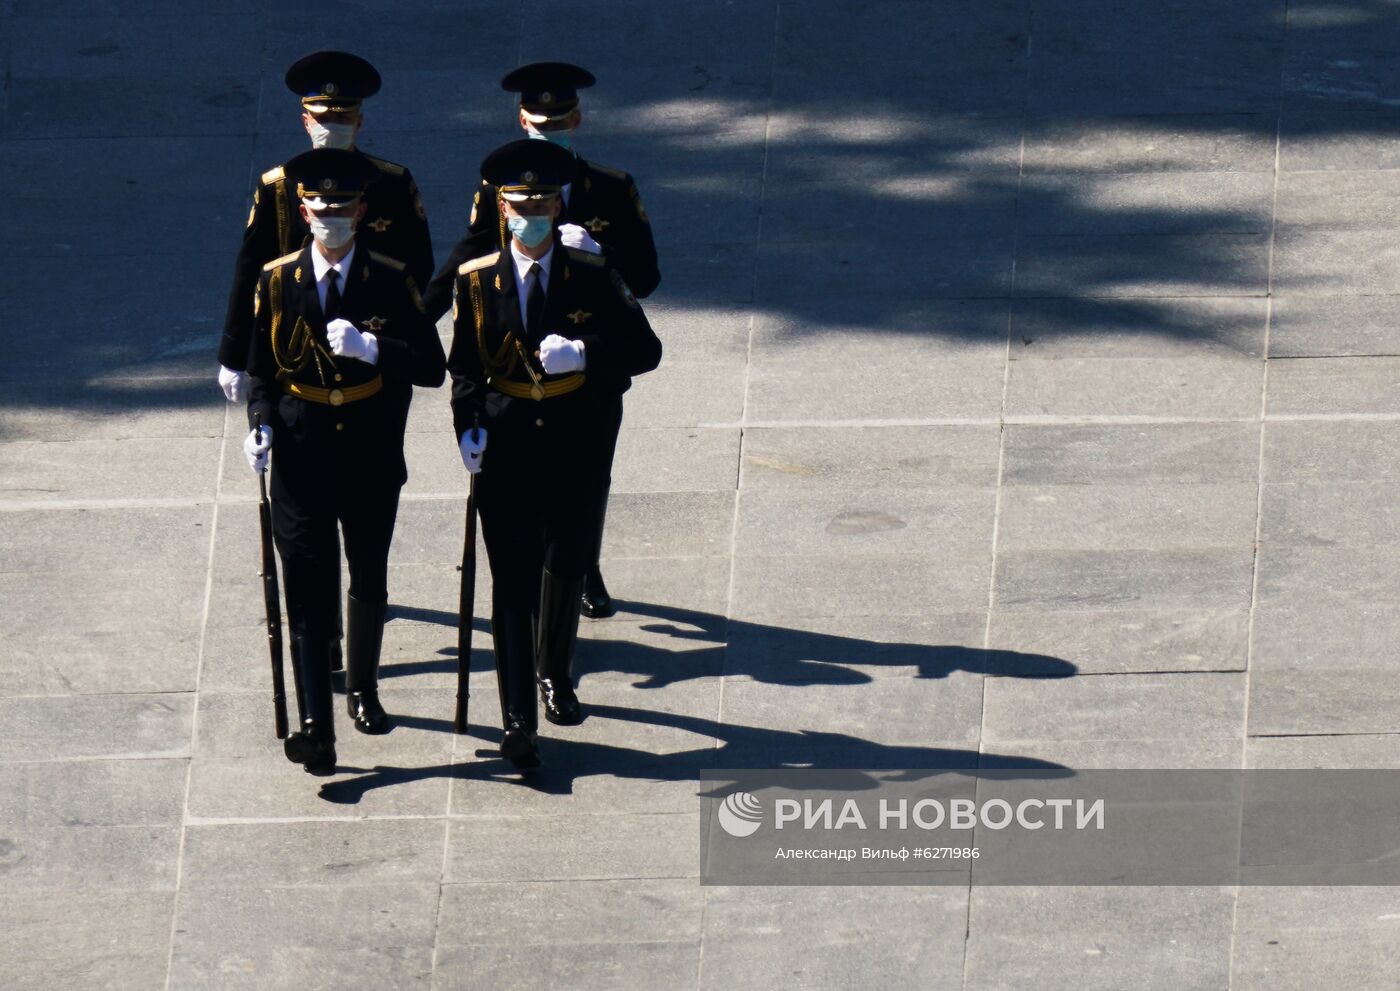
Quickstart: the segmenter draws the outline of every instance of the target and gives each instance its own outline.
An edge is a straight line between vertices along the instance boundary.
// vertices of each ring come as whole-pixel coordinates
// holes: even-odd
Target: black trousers
[[[481,525],[493,581],[493,612],[517,607],[533,611],[538,607],[542,574],[545,568],[562,580],[581,578],[587,565],[591,535],[589,524],[598,479],[596,452],[598,425],[595,405],[547,400],[530,404],[540,416],[515,416],[491,431],[476,489]]]
[[[349,593],[357,599],[374,603],[387,601],[387,567],[401,486],[363,479],[357,480],[344,477],[297,478],[295,485],[280,484],[271,505],[275,540],[282,562],[289,623],[294,636],[328,639],[338,636],[340,545],[337,523],[343,532],[350,577]]]

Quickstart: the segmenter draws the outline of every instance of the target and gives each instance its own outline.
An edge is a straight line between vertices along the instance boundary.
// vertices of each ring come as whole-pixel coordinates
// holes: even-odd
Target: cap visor
[[[529,110],[522,106],[521,113],[524,118],[531,123],[538,124],[567,118],[577,107],[577,103],[560,112],[552,115],[536,113]]]
[[[303,105],[305,110],[313,114],[321,114],[329,112],[343,113],[359,110],[361,105],[360,101],[344,102],[321,102],[309,103],[304,101]]]
[[[308,208],[314,212],[327,209],[345,206],[359,199],[361,194],[325,197],[319,196],[303,197],[302,201]]]

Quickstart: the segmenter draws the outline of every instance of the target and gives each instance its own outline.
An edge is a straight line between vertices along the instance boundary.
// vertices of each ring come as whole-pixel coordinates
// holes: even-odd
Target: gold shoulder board
[[[298,258],[301,252],[298,250],[273,260],[267,263],[263,267],[263,271],[272,271],[277,268],[294,261]]]
[[[397,271],[403,272],[406,268],[406,264],[403,262],[378,252],[370,250],[368,255],[372,260],[390,267]]]
[[[570,260],[592,266],[602,268],[607,264],[607,260],[601,255],[592,253],[584,250],[571,247],[565,247]]]
[[[500,259],[500,252],[498,251],[487,255],[472,259],[460,265],[458,271],[458,275],[466,275],[471,272],[492,266]]]
[[[389,174],[396,175],[402,175],[406,171],[404,166],[366,154],[365,157],[383,171]]]
[[[263,173],[260,180],[264,184],[270,184],[284,177],[284,170],[282,166],[277,166]]]

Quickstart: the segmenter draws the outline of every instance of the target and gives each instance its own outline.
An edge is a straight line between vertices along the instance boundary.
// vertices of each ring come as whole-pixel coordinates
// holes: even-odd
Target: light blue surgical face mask
[[[554,218],[548,215],[532,216],[521,216],[513,215],[508,217],[507,223],[510,233],[528,247],[535,247],[542,243],[553,231]]]
[[[531,128],[527,130],[527,136],[532,139],[547,141],[566,150],[572,150],[574,129],[566,129],[542,131]]]

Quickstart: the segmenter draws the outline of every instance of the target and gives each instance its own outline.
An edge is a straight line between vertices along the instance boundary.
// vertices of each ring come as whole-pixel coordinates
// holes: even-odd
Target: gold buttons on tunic
[[[336,431],[339,432],[344,430],[344,422],[337,422],[335,426]]]
[[[543,427],[544,423],[543,419],[536,419],[535,423],[537,427]]]

